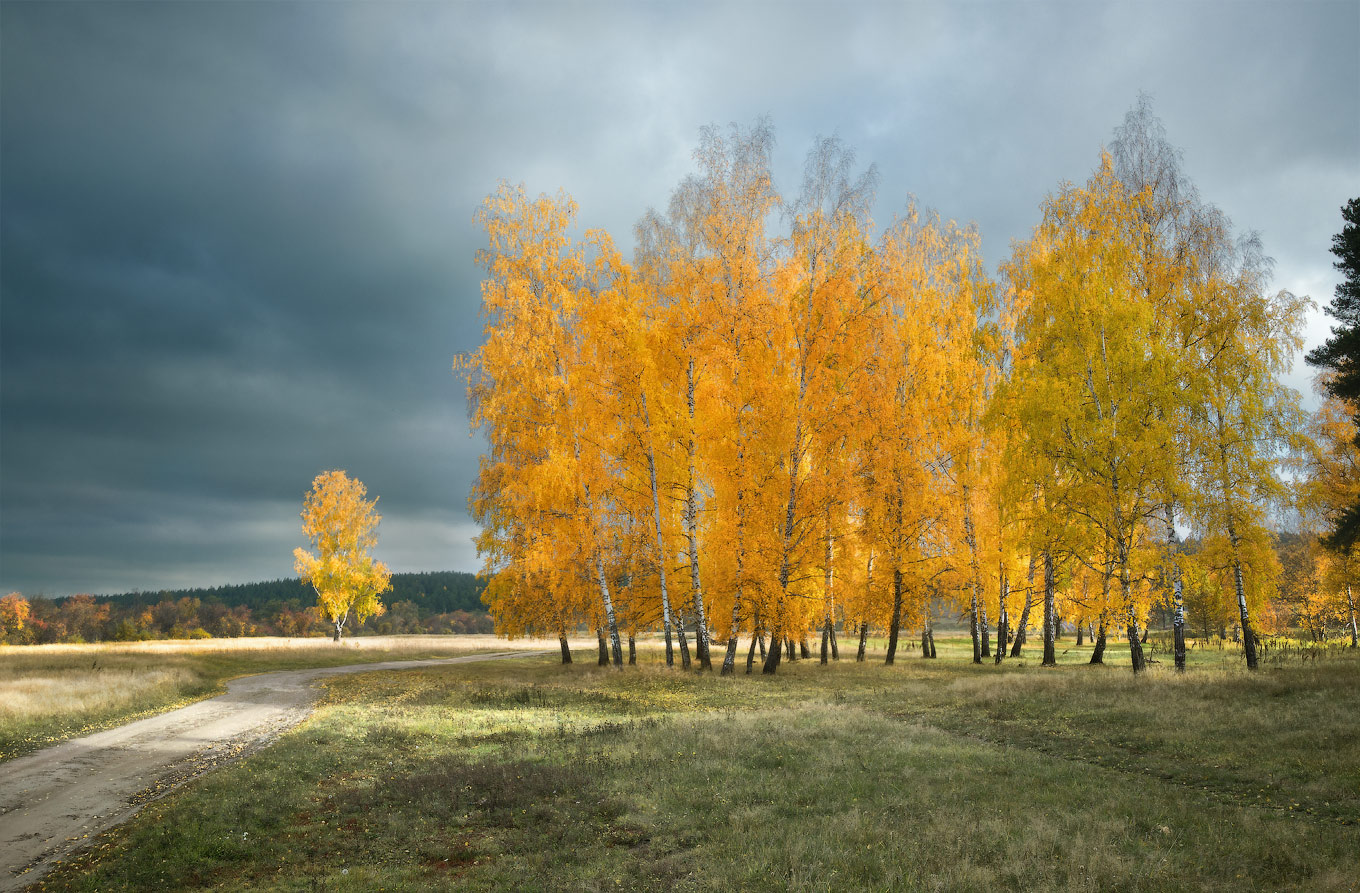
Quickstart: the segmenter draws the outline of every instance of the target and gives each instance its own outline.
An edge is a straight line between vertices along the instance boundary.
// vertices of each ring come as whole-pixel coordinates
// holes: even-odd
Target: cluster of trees
[[[622,664],[621,636],[660,627],[668,659],[733,672],[740,638],[748,637],[747,673],[759,647],[766,674],[820,633],[822,661],[839,656],[837,630],[855,632],[861,660],[869,630],[886,632],[889,664],[906,629],[920,630],[922,654],[933,655],[931,605],[952,605],[969,619],[977,662],[992,655],[1018,654],[1034,610],[1049,664],[1061,617],[1093,633],[1099,662],[1109,635],[1125,636],[1138,672],[1149,613],[1162,604],[1173,614],[1177,666],[1184,666],[1187,592],[1235,628],[1251,667],[1266,605],[1278,596],[1280,569],[1267,524],[1270,510],[1295,498],[1283,465],[1316,456],[1298,395],[1277,380],[1298,347],[1306,298],[1266,291],[1270,264],[1254,236],[1238,236],[1220,210],[1200,198],[1145,99],[1131,111],[1086,183],[1061,185],[1042,205],[1042,221],[992,278],[982,265],[977,232],[912,207],[879,233],[869,215],[877,172],[856,170],[853,151],[831,138],[812,147],[798,196],[786,201],[772,182],[770,126],[702,130],[695,173],[679,184],[665,213],[650,212],[637,224],[631,263],[599,229],[574,238],[577,206],[566,194],[535,197],[504,183],[478,215],[490,242],[480,255],[486,343],[454,368],[467,376],[472,420],[489,441],[469,503],[484,529],[478,543],[489,581],[485,596],[501,633],[559,636],[587,623],[599,636],[601,658]]]
[[[311,602],[316,597],[295,579],[203,589],[102,596],[83,594],[58,599],[28,598],[17,592],[0,597],[0,642],[17,645],[86,641],[133,641],[150,639],[255,636],[318,636],[333,632],[333,626]],[[479,599],[483,586],[475,575],[457,572],[393,574],[391,602],[383,615],[369,617],[355,629],[356,634],[491,633],[494,624]]]

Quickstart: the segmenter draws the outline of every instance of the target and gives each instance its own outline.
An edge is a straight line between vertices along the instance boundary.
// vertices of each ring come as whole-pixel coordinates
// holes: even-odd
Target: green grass
[[[255,638],[74,645],[0,647],[0,762],[70,738],[169,710],[223,692],[227,680],[252,673],[400,659],[435,658],[508,647],[488,636],[416,636],[348,638],[337,645],[326,639]]]
[[[651,650],[623,672],[542,658],[336,678],[315,717],[271,747],[159,801],[39,887],[48,890],[237,889],[274,890],[969,890],[973,889],[1152,890],[1354,890],[1360,841],[1360,662],[1351,657],[1244,672],[1232,655],[1200,654],[1195,670],[1179,678],[1163,663],[1135,679],[1115,648],[1105,668],[1084,665],[1089,651],[1070,648],[1058,669],[1040,669],[1033,647],[1022,661],[972,667],[966,640],[941,640],[941,659],[927,662],[912,652],[885,668],[880,647],[866,664],[785,663],[777,678],[700,676],[664,670]]]

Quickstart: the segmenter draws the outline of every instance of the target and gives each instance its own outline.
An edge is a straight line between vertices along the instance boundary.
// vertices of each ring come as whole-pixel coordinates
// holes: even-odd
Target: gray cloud
[[[586,226],[606,226],[626,248],[633,223],[648,206],[661,206],[685,172],[699,125],[771,116],[778,135],[776,176],[791,189],[813,136],[836,132],[883,172],[877,218],[885,223],[913,195],[948,216],[979,223],[992,265],[1035,224],[1040,200],[1064,179],[1082,180],[1139,90],[1150,91],[1192,178],[1244,229],[1258,229],[1278,262],[1278,285],[1327,301],[1336,282],[1327,249],[1341,203],[1360,190],[1360,65],[1352,46],[1360,10],[1350,1],[1309,3],[852,5],[454,4],[0,4],[0,589],[60,593],[252,580],[290,574],[299,500],[317,471],[344,466],[383,499],[383,552],[398,569],[476,568],[464,505],[481,442],[467,436],[462,394],[448,364],[479,341],[476,205],[502,178],[575,194]],[[1315,342],[1327,329],[1317,314],[1308,331]]]

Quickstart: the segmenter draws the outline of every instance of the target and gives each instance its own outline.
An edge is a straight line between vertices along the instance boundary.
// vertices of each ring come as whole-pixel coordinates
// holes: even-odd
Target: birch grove
[[[1250,666],[1257,609],[1279,572],[1261,553],[1267,509],[1291,496],[1280,462],[1308,451],[1305,417],[1278,377],[1298,346],[1304,299],[1266,292],[1268,265],[1254,240],[1235,238],[1226,220],[1192,191],[1146,102],[1137,106],[1085,185],[1064,184],[1045,201],[1033,238],[1017,243],[996,280],[985,271],[978,232],[911,205],[879,229],[870,215],[878,176],[838,140],[819,140],[809,152],[800,193],[786,200],[775,187],[770,125],[702,131],[695,172],[678,185],[664,213],[649,211],[637,226],[631,262],[602,231],[573,236],[577,207],[567,195],[533,197],[506,183],[483,206],[485,345],[457,367],[468,379],[473,425],[489,443],[469,504],[481,524],[488,601],[501,633],[559,637],[584,628],[597,631],[603,661],[623,665],[621,637],[654,631],[664,637],[666,664],[735,673],[743,639],[750,673],[759,650],[765,674],[820,649],[820,660],[864,659],[869,635],[886,637],[886,663],[897,659],[905,635],[918,630],[924,657],[933,657],[932,610],[961,618],[971,629],[974,662],[999,661],[1020,654],[1033,609],[1042,611],[1043,663],[1055,663],[1055,641],[1067,627],[1092,640],[1099,663],[1108,633],[1123,635],[1138,673],[1150,610],[1164,603],[1176,616],[1177,666],[1183,666],[1188,581],[1229,594]],[[1207,545],[1193,561],[1179,545],[1185,533]]]

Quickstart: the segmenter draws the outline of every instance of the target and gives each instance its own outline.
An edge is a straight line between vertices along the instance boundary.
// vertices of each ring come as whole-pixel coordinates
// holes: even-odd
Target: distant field
[[[1038,668],[1036,653],[998,667],[970,665],[966,638],[941,639],[940,659],[926,662],[914,651],[885,668],[879,642],[867,664],[785,663],[777,678],[704,676],[665,670],[652,644],[623,672],[596,667],[589,650],[570,668],[546,658],[360,675],[332,680],[314,718],[269,748],[160,800],[41,886],[45,890],[239,889],[284,891],[458,890],[1354,890],[1360,841],[1360,662],[1352,651],[1318,660],[1282,659],[1250,675],[1231,651],[1197,650],[1193,671],[1179,677],[1163,662],[1135,679],[1122,649],[1112,648],[1105,668],[1085,665],[1089,650],[1067,646],[1058,669]]]
[[[374,636],[343,640],[338,646],[328,638],[249,638],[0,647],[0,761],[73,737],[167,710],[223,691],[223,682],[237,676],[268,671],[400,659],[417,659],[523,647],[528,648],[557,647],[557,643],[507,643],[492,636]]]

